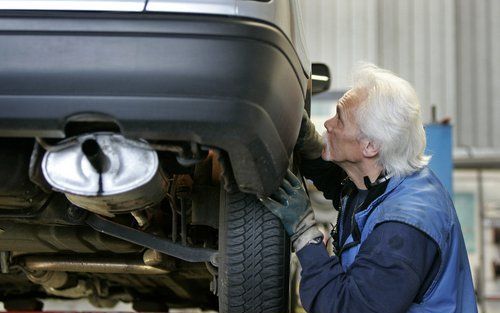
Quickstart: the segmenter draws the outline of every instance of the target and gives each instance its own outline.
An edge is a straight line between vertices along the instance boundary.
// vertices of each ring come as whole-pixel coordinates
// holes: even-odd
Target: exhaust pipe
[[[101,174],[105,172],[109,169],[109,160],[104,153],[101,148],[98,142],[94,139],[87,139],[82,143],[81,148],[83,153],[87,158],[87,159],[96,171],[97,173]]]
[[[129,259],[125,258],[117,259],[98,257],[70,256],[58,255],[53,255],[49,256],[29,256],[23,257],[20,261],[28,271],[61,272],[77,272],[100,273],[105,273],[153,275],[167,274],[169,271],[163,268],[157,268],[152,266],[146,265],[142,259]]]

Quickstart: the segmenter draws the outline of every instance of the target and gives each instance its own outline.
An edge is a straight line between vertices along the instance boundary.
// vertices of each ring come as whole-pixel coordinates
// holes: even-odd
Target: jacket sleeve
[[[321,157],[313,160],[302,159],[300,163],[300,170],[303,176],[313,181],[313,182],[317,189],[323,192],[325,198],[332,200],[337,201],[341,191],[341,183],[347,176],[345,172],[337,165],[328,161],[324,161]]]
[[[304,309],[310,313],[339,313],[370,312],[401,313],[406,312],[416,298],[429,273],[436,273],[431,269],[439,265],[435,261],[439,254],[437,246],[430,238],[412,226],[396,222],[386,222],[376,227],[360,248],[355,260],[345,273],[337,256],[328,256],[325,247],[321,244],[310,244],[297,252],[302,268],[300,290],[300,296]]]

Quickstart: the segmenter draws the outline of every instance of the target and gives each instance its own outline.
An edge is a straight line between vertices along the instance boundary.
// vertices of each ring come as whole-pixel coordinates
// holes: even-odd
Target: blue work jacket
[[[351,234],[347,239],[340,253],[340,258],[343,269],[347,272],[354,260],[362,244],[377,225],[386,222],[401,222],[414,227],[428,235],[438,245],[441,261],[437,275],[423,297],[421,303],[414,303],[407,312],[444,313],[477,313],[477,308],[470,268],[463,236],[453,203],[448,193],[432,171],[428,167],[411,175],[402,178],[392,177],[385,192],[371,203],[366,210],[354,214],[356,238]],[[341,204],[345,211],[346,199],[342,199]],[[340,238],[342,238],[342,229],[340,229]]]

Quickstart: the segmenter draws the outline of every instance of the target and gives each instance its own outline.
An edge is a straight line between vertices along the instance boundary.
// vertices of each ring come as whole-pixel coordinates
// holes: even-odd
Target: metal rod
[[[8,273],[9,273],[9,259],[10,253],[6,251],[1,251],[0,254],[0,263],[1,273],[5,274]]]
[[[484,206],[483,174],[482,168],[477,171],[478,175],[477,177],[478,189],[479,219],[479,245],[478,249],[479,255],[479,277],[478,286],[476,287],[478,295],[478,301],[483,313],[486,313],[485,298],[485,271],[484,269],[486,265],[485,263],[484,234],[484,221],[485,217]]]
[[[168,195],[166,196],[169,197],[171,210],[172,214],[172,239],[173,243],[176,243],[177,241],[177,214],[176,210],[175,199],[172,197]]]
[[[95,214],[89,214],[86,219],[86,223],[94,229],[98,231],[123,240],[134,243],[138,245],[159,251],[162,253],[190,262],[203,262],[208,261],[217,266],[217,250],[206,248],[191,247],[173,243],[172,241],[122,225],[104,218]]]
[[[497,155],[493,157],[487,157],[465,158],[454,158],[453,162],[454,168],[459,169],[500,169],[500,159]]]
[[[28,270],[33,271],[74,272],[105,273],[150,274],[151,275],[165,274],[169,272],[166,270],[146,265],[143,263],[142,259],[132,259],[132,260],[124,258],[117,259],[88,257],[87,258],[80,256],[69,256],[54,255],[50,256],[28,256],[21,259],[21,261]]]
[[[181,211],[181,235],[182,243],[185,247],[187,244],[187,227],[186,222],[187,224],[186,217],[186,210],[184,200],[183,198],[178,198],[180,199]]]

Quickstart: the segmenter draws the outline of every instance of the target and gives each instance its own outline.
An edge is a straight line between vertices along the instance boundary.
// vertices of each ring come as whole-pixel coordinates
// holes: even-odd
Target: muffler
[[[112,133],[94,133],[68,139],[51,148],[45,155],[42,162],[42,171],[48,183],[56,190],[64,193],[70,202],[77,206],[99,214],[111,217],[118,213],[127,213],[148,208],[157,204],[164,198],[168,188],[168,183],[161,169],[156,151],[145,141],[127,139],[120,135]]]

